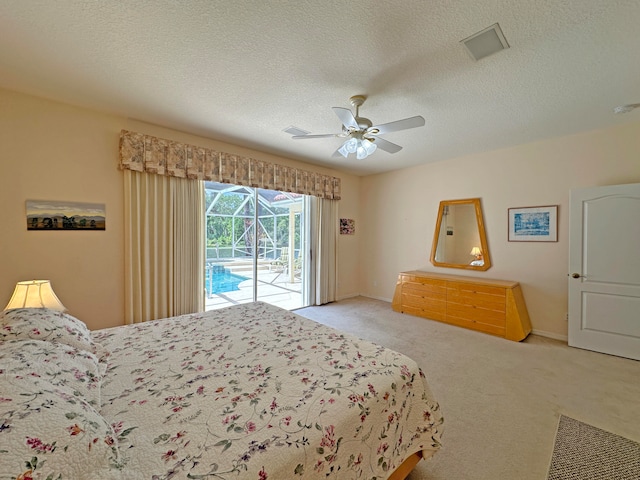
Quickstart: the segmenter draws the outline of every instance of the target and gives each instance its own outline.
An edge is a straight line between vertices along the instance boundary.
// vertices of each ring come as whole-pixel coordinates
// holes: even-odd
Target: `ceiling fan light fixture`
[[[357,151],[358,145],[358,140],[355,138],[350,138],[346,141],[345,141],[338,151],[341,154],[346,158],[350,153],[354,153]]]
[[[348,153],[354,153],[356,152],[358,147],[359,147],[359,140],[356,138],[350,138],[346,143],[345,141],[345,146]]]
[[[375,152],[377,148],[377,145],[368,139],[363,139],[355,136],[344,142],[344,144],[337,150],[343,157],[347,158],[349,154],[354,153],[356,154],[357,159],[363,159]]]
[[[358,159],[363,159],[375,152],[377,148],[377,145],[371,141],[367,139],[363,139],[358,147],[356,151]]]

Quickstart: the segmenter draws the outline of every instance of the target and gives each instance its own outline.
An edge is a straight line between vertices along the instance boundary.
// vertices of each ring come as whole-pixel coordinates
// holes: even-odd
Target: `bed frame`
[[[388,480],[405,480],[409,473],[414,469],[417,464],[422,458],[422,452],[420,451],[415,453],[404,461],[388,478]]]

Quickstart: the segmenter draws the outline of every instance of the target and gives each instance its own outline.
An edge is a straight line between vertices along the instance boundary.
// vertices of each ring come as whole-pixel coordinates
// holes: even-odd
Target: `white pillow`
[[[80,349],[85,350],[98,356],[98,358],[104,357],[108,354],[103,347],[93,341],[90,331],[84,322],[66,313],[46,308],[19,308],[0,312],[0,341],[28,339],[41,340],[65,344]]]
[[[17,377],[4,374],[0,376],[0,445],[0,472],[10,478],[114,479],[121,477],[122,464],[116,436],[111,426],[93,407],[66,388],[54,386],[43,378],[30,376]]]
[[[0,343],[0,370],[7,378],[22,377],[42,378],[55,386],[68,389],[77,397],[86,401],[96,409],[101,408],[100,397],[102,374],[97,357],[90,352],[63,344],[38,340],[11,340]]]

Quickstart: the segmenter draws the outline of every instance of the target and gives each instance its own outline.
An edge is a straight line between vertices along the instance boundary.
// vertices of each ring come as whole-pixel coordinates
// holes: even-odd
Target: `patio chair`
[[[277,259],[273,260],[270,264],[270,272],[272,268],[275,272],[281,272],[285,271],[288,267],[289,261],[289,251],[288,247],[282,247],[280,250],[280,255]]]

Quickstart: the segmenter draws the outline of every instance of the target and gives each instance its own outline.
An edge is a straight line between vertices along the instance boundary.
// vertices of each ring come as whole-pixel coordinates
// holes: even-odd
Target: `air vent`
[[[310,132],[303,130],[293,126],[286,127],[283,131],[293,136],[300,136],[309,134]]]
[[[510,47],[498,23],[497,23],[459,42],[464,44],[472,58],[477,61],[481,59]]]

